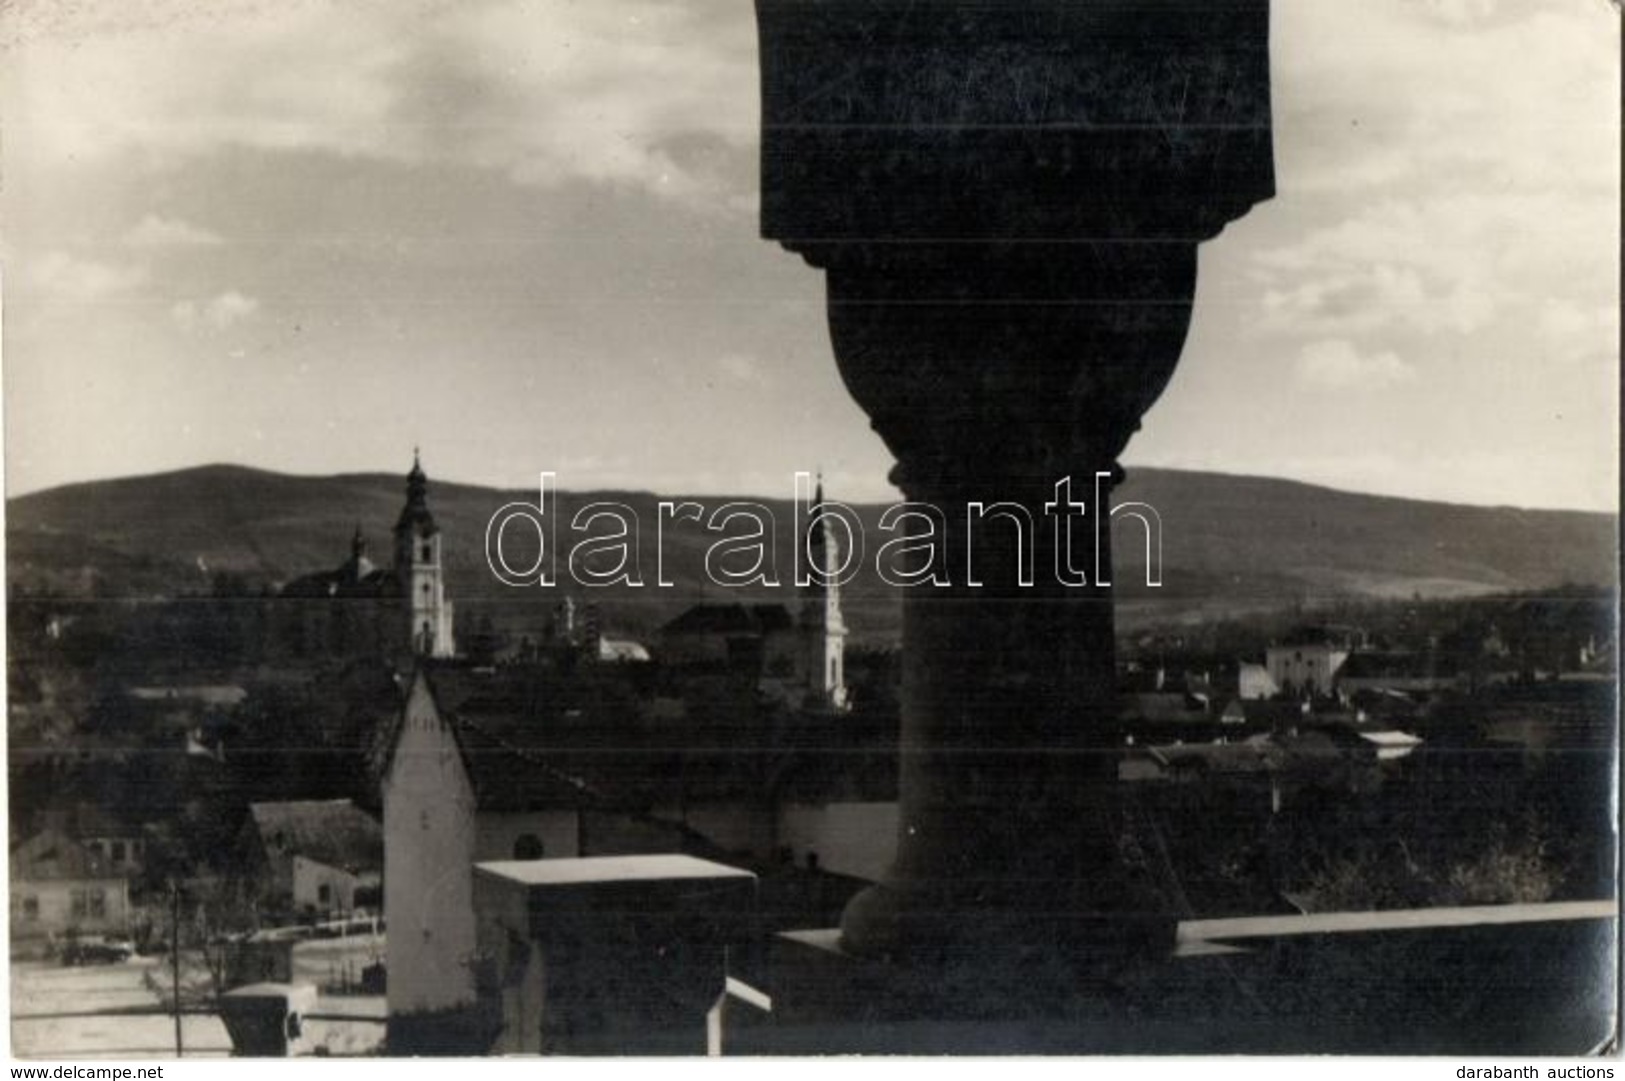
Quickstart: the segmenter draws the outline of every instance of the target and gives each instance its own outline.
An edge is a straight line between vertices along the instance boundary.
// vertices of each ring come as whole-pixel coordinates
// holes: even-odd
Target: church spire
[[[829,574],[833,568],[829,564],[828,548],[826,544],[822,510],[824,502],[821,468],[816,475],[815,491],[809,512],[811,520],[806,537],[802,539],[800,558],[808,562],[811,578],[810,591],[823,593],[823,576]]]
[[[406,501],[395,528],[395,555],[394,574],[404,602],[405,629],[411,652],[421,656],[446,657],[455,655],[452,602],[446,598],[440,532],[427,503],[427,480],[418,451],[414,447],[414,461],[406,482]]]
[[[410,530],[422,537],[437,532],[437,526],[427,504],[427,477],[422,468],[419,451],[415,446],[413,466],[407,477],[407,498],[395,528],[397,533]]]
[[[801,557],[809,562],[807,584],[802,593],[800,629],[804,639],[803,673],[811,700],[818,708],[844,711],[847,707],[847,690],[844,680],[844,642],[846,631],[841,609],[839,580],[835,576],[841,566],[838,543],[824,525],[825,505],[821,471],[818,475],[806,535],[801,539]]]

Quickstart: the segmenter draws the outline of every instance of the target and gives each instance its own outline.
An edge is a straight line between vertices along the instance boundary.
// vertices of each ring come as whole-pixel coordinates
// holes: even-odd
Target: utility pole
[[[176,1058],[183,1056],[180,980],[180,937],[181,897],[178,883],[172,883],[172,919],[171,958]]]

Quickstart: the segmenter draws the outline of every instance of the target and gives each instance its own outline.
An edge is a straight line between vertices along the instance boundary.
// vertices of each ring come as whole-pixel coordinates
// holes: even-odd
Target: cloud
[[[0,22],[0,93],[6,109],[7,261],[19,299],[39,307],[38,276],[75,295],[151,297],[151,303],[106,305],[92,318],[60,305],[8,321],[8,385],[21,413],[52,418],[18,446],[61,480],[94,472],[82,433],[122,424],[138,394],[144,428],[170,403],[228,401],[242,419],[197,430],[270,429],[289,414],[287,369],[325,357],[361,386],[406,360],[477,348],[477,371],[459,370],[423,407],[478,418],[479,462],[502,437],[518,461],[535,454],[535,415],[508,416],[514,370],[543,387],[574,379],[559,420],[661,411],[695,371],[739,407],[740,426],[669,425],[671,460],[716,467],[716,491],[736,488],[742,447],[837,440],[880,477],[889,463],[829,364],[817,276],[756,239],[753,224],[757,90],[751,5],[735,0],[456,0],[217,0],[34,0]],[[1610,376],[1617,366],[1618,108],[1617,11],[1602,0],[1371,0],[1272,7],[1278,194],[1207,247],[1191,353],[1161,410],[1188,408],[1166,443],[1209,465],[1218,445],[1266,472],[1297,471],[1300,456],[1378,444],[1415,473],[1369,463],[1361,477],[1421,489],[1443,477],[1476,493],[1469,471],[1443,462],[1440,450],[1514,440],[1609,498],[1618,427]],[[339,398],[321,423],[364,434],[380,423]],[[87,400],[80,372],[123,375],[119,394]],[[361,442],[301,441],[304,469]],[[568,441],[585,455],[622,432],[602,423]],[[1267,418],[1316,409],[1316,424],[1271,430]],[[230,238],[217,248],[182,248],[189,228]],[[792,396],[759,393],[753,375],[798,386]],[[254,363],[200,366],[241,347]],[[631,363],[654,348],[666,354],[662,368]]]
[[[1309,343],[1299,355],[1296,369],[1300,382],[1311,388],[1325,390],[1381,390],[1415,378],[1415,370],[1392,351],[1363,354],[1347,339],[1327,339]]]
[[[1585,305],[1568,298],[1557,298],[1546,301],[1541,309],[1537,325],[1544,348],[1542,359],[1562,363],[1616,362],[1619,331],[1619,310],[1616,305],[1605,303]]]
[[[725,353],[718,357],[717,365],[724,375],[737,382],[755,386],[765,386],[768,382],[766,375],[761,369],[759,362],[754,357],[736,353]]]
[[[261,306],[258,300],[231,289],[206,301],[182,300],[171,307],[171,316],[178,327],[187,334],[206,329],[222,331],[256,314]]]
[[[1468,0],[1370,0],[1359,5],[1279,5],[1277,11],[1275,60],[1278,146],[1282,191],[1312,190],[1351,196],[1417,181],[1434,185],[1531,189],[1610,182],[1619,155],[1600,152],[1618,143],[1617,106],[1617,10],[1599,0],[1532,0],[1512,5]]]
[[[1247,273],[1258,289],[1261,331],[1300,339],[1356,337],[1409,352],[1424,340],[1464,347],[1468,336],[1494,334],[1508,341],[1525,340],[1533,353],[1540,329],[1557,317],[1547,310],[1555,302],[1589,311],[1615,305],[1619,280],[1612,237],[1617,235],[1618,212],[1607,204],[1560,191],[1508,194],[1464,187],[1456,192],[1419,191],[1414,198],[1378,200],[1352,206],[1317,227],[1253,252]],[[1589,343],[1567,343],[1591,353],[1612,347],[1613,328],[1596,319],[1567,321],[1571,333],[1591,335]]]
[[[754,26],[748,17],[718,18],[714,5],[632,0],[611,4],[516,0],[474,6],[419,3],[241,7],[228,18],[187,18],[176,10],[137,27],[93,20],[66,30],[36,30],[13,45],[8,136],[22,157],[45,162],[100,161],[128,153],[167,167],[233,147],[327,153],[409,164],[471,165],[498,171],[523,184],[626,184],[687,205],[736,208],[753,176],[756,119]]]
[[[1418,6],[1421,12],[1446,23],[1459,25],[1477,23],[1494,14],[1499,6],[1496,0],[1426,0]]]
[[[148,274],[144,268],[89,260],[58,250],[46,253],[33,267],[29,276],[35,288],[54,299],[78,303],[96,302],[126,293],[145,281]]]
[[[1393,317],[1396,311],[1416,314],[1428,301],[1428,292],[1418,271],[1412,267],[1378,264],[1367,267],[1342,267],[1310,277],[1293,276],[1286,282],[1272,276],[1261,297],[1268,327],[1295,328],[1312,323],[1325,332],[1351,332],[1377,325]]]
[[[391,113],[424,137],[415,154],[475,162],[503,171],[520,184],[551,185],[573,181],[630,186],[690,206],[719,208],[733,204],[754,181],[757,115],[754,28],[749,18],[715,19],[706,4],[674,4],[636,0],[612,4],[582,4],[553,0],[518,0],[477,9],[419,42],[394,71],[398,95]]]
[[[1551,300],[1569,299],[1587,311],[1617,303],[1619,145],[1617,9],[1599,0],[1536,0],[1515,4],[1489,0],[1375,0],[1358,5],[1277,5],[1274,49],[1278,199],[1258,212],[1282,225],[1249,258],[1265,330],[1295,347],[1321,339],[1357,340],[1407,356],[1444,356],[1442,347],[1469,351],[1468,335],[1522,342],[1534,354]],[[1571,329],[1591,341],[1565,345],[1592,354],[1607,347],[1610,330],[1592,320]]]
[[[222,240],[217,234],[179,219],[169,218],[149,213],[123,235],[123,242],[128,245],[140,247],[177,246],[202,246],[219,244]]]

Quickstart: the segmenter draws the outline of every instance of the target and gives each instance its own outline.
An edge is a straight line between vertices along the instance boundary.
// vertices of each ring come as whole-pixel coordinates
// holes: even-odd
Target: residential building
[[[262,912],[274,917],[306,919],[342,916],[362,910],[377,910],[381,899],[384,849],[382,831],[378,821],[345,799],[253,803],[244,829],[241,847],[243,877]]]
[[[127,935],[130,919],[128,878],[113,867],[108,857],[78,842],[65,830],[49,827],[12,848],[9,864],[11,889],[10,935],[15,944],[36,940],[53,940],[75,935]]]
[[[1351,653],[1349,640],[1334,629],[1322,627],[1302,627],[1292,631],[1282,642],[1266,647],[1266,666],[1269,676],[1285,695],[1295,697],[1331,696],[1335,692],[1337,675]]]

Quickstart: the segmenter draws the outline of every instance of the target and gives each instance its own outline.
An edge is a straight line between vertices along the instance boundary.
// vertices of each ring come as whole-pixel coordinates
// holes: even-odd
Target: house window
[[[432,546],[426,544],[422,546],[421,555],[421,561],[427,563],[432,561],[433,557]]]
[[[106,919],[106,898],[105,891],[100,889],[76,889],[71,893],[71,914],[74,919]]]
[[[323,905],[327,905],[331,903],[331,887],[328,883],[323,883],[318,886],[317,894],[318,902]]]
[[[519,836],[514,842],[512,852],[513,858],[517,860],[532,860],[544,858],[545,851],[543,843],[535,834],[527,833]]]
[[[126,844],[122,841],[114,841],[111,845],[111,858],[113,862],[118,863],[124,862],[126,858]]]
[[[39,897],[32,895],[28,895],[23,898],[22,906],[24,918],[29,921],[38,921],[40,913]]]

